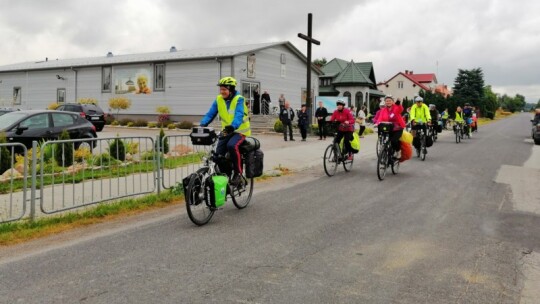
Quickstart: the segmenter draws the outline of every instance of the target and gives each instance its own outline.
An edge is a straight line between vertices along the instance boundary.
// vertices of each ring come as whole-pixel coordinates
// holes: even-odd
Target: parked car
[[[5,132],[8,143],[21,143],[30,149],[34,140],[39,142],[58,139],[63,130],[67,130],[71,139],[82,139],[86,138],[90,139],[97,138],[96,127],[78,114],[58,111],[44,110],[26,110],[24,111],[16,111],[5,114],[0,117],[0,132]],[[88,143],[87,147],[91,149],[93,141],[79,142],[75,144],[75,149],[84,143]]]
[[[17,111],[16,109],[10,108],[0,108],[0,116],[4,115],[5,114],[10,112]]]
[[[60,106],[55,110],[60,111],[66,111],[79,113],[81,117],[85,118],[92,123],[96,127],[96,131],[98,132],[102,131],[105,125],[105,121],[106,115],[102,109],[98,105],[90,104],[67,103]]]
[[[532,124],[532,139],[533,139],[535,144],[538,145],[540,145],[540,111],[538,111],[537,115],[536,113],[535,119],[531,120]]]

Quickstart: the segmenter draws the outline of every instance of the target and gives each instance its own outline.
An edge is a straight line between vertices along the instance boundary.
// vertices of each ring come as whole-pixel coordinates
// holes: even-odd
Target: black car
[[[92,123],[96,127],[96,131],[98,132],[102,131],[105,125],[105,121],[106,115],[102,109],[98,106],[93,104],[66,103],[58,107],[56,110],[61,111],[66,111],[79,113],[81,117],[85,118]]]
[[[96,127],[76,113],[72,113],[46,110],[26,110],[24,111],[16,111],[0,116],[0,132],[5,132],[8,143],[21,143],[29,149],[32,147],[32,141],[40,141],[54,140],[59,138],[63,130],[67,130],[71,139],[97,138]],[[78,147],[82,144],[77,142],[74,146]]]

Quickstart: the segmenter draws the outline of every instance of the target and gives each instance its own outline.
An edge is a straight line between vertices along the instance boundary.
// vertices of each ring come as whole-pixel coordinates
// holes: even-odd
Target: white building
[[[151,119],[157,115],[156,106],[168,106],[171,110],[171,118],[177,120],[201,116],[206,112],[218,93],[217,82],[223,76],[234,76],[239,83],[237,88],[250,103],[254,115],[268,111],[266,105],[260,103],[260,94],[267,90],[276,106],[279,94],[284,94],[294,108],[299,108],[302,102],[302,93],[306,85],[306,57],[289,42],[277,42],[237,46],[190,50],[177,50],[174,46],[167,52],[162,52],[126,55],[114,55],[110,53],[101,57],[39,61],[0,66],[0,106],[8,106],[23,109],[43,109],[53,102],[75,102],[81,98],[96,98],[103,110],[108,111],[108,101],[111,97],[120,96],[129,98],[132,102],[131,108],[121,112],[133,116],[146,116]],[[314,96],[318,94],[318,76],[322,73],[317,67],[313,66],[312,80]]]
[[[437,80],[436,75],[432,73],[426,74],[415,74],[411,71],[406,70],[403,74],[401,71],[387,81],[377,84],[377,89],[385,93],[385,95],[392,95],[395,99],[406,100],[412,100],[414,97],[419,95],[420,90],[429,91],[434,91],[438,83]]]

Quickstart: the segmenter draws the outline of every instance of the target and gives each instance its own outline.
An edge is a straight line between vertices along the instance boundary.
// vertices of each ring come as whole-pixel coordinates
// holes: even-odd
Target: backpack
[[[431,136],[426,136],[426,147],[431,147],[433,144],[433,137]]]
[[[264,154],[261,149],[256,149],[245,154],[245,174],[247,178],[251,178],[258,177],[262,176],[264,168],[264,164],[263,162],[264,158]]]

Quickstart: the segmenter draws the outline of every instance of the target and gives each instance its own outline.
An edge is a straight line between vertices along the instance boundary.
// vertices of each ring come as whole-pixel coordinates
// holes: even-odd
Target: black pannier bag
[[[193,145],[211,145],[215,142],[217,138],[217,134],[216,134],[214,129],[209,127],[194,127],[193,129],[192,127],[192,132],[190,133],[190,137]]]
[[[426,139],[426,147],[431,147],[433,144],[433,138],[431,136],[427,136]]]
[[[240,152],[244,154],[255,150],[260,149],[260,141],[257,139],[253,137],[246,137],[244,141],[240,146]]]
[[[421,145],[419,137],[414,137],[413,140],[413,146],[417,149],[419,149]]]
[[[245,174],[247,178],[259,177],[263,175],[264,167],[263,169],[264,154],[261,149],[256,149],[245,154]]]

